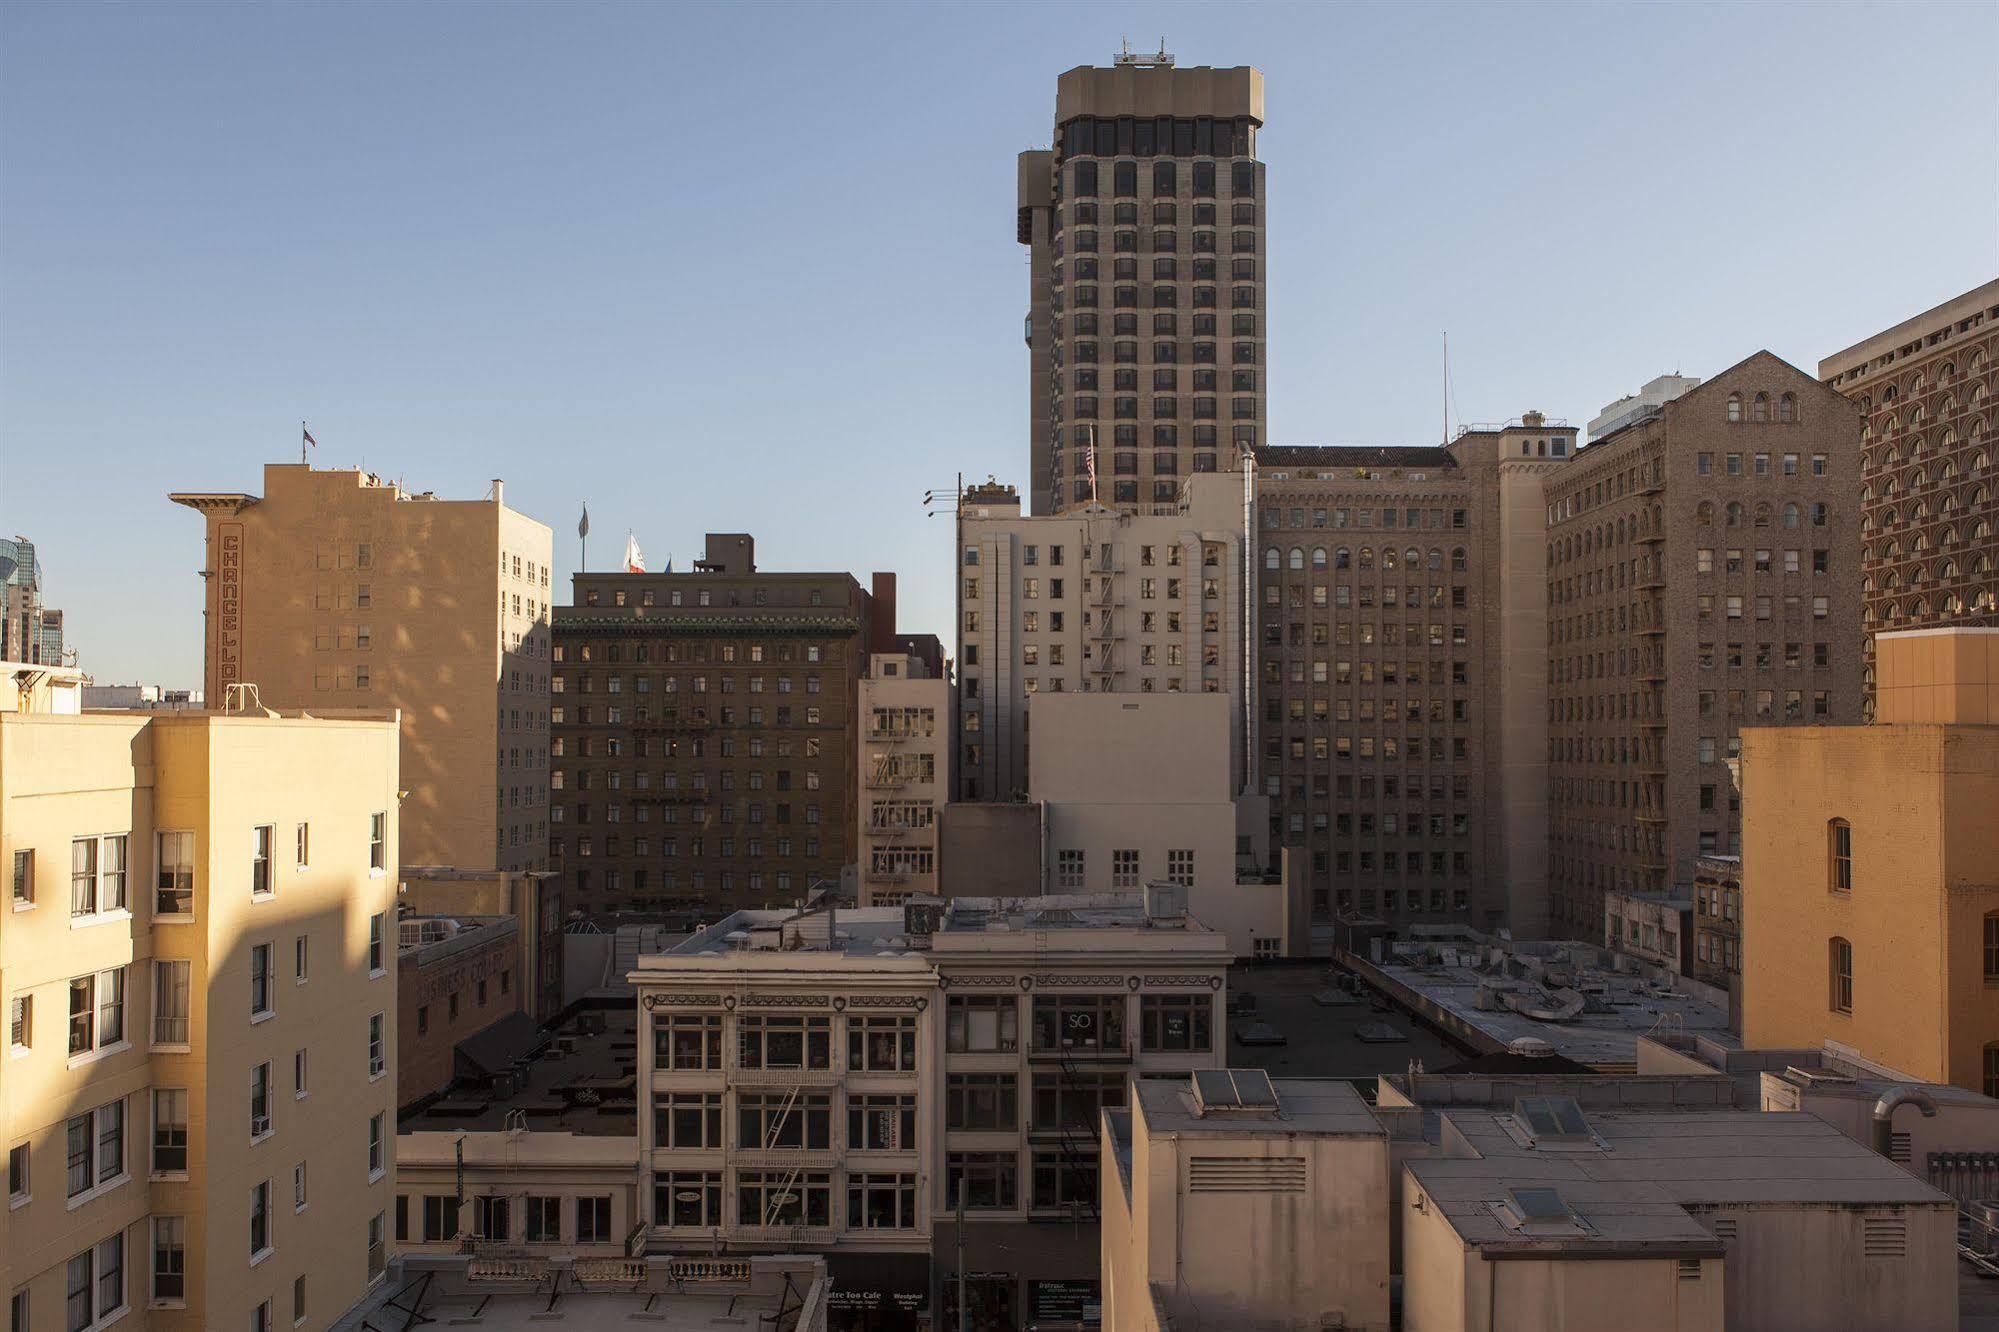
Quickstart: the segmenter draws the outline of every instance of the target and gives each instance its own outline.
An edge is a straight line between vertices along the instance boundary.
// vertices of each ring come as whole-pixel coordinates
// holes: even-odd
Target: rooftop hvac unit
[[[1188,893],[1185,885],[1165,883],[1148,883],[1144,889],[1144,906],[1147,920],[1154,922],[1182,922],[1188,914]]]

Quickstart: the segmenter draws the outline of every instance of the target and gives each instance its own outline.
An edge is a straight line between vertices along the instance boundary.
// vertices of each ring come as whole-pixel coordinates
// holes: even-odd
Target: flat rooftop
[[[1953,1206],[1949,1198],[1812,1115],[1742,1111],[1589,1112],[1587,1140],[1544,1141],[1525,1136],[1511,1109],[1445,1110],[1443,1119],[1463,1140],[1452,1157],[1408,1161],[1409,1174],[1466,1240],[1483,1246],[1565,1249],[1617,1246],[1720,1257],[1720,1245],[1687,1208],[1784,1205],[1838,1207]],[[1524,1222],[1513,1200],[1524,1189],[1544,1204],[1541,1218]]]
[[[1386,1132],[1354,1087],[1344,1079],[1270,1079],[1277,1103],[1274,1108],[1203,1108],[1197,1099],[1192,1078],[1147,1078],[1134,1081],[1135,1113],[1142,1114],[1149,1134],[1266,1136],[1275,1134],[1384,1137]]]
[[[512,1086],[474,1087],[458,1085],[433,1101],[398,1115],[398,1133],[450,1130],[503,1131],[512,1111],[524,1111],[529,1129],[632,1139],[638,1130],[636,1080],[638,1013],[634,1004],[607,1009],[590,1009],[573,1016],[526,1065]]]
[[[1521,1037],[1536,1037],[1573,1061],[1612,1071],[1636,1067],[1638,1037],[1661,1030],[1701,1036],[1724,1048],[1739,1048],[1739,1038],[1729,1031],[1726,1010],[1691,992],[1663,988],[1669,979],[1659,969],[1627,958],[1626,969],[1617,969],[1612,951],[1591,945],[1562,942],[1499,945],[1449,940],[1431,942],[1411,955],[1400,951],[1379,964],[1356,958],[1347,959],[1360,974],[1398,1004],[1428,1018],[1455,1037],[1498,1051]],[[1499,993],[1510,990],[1524,999],[1528,1012],[1506,1007]],[[1581,1010],[1559,1018],[1531,1015],[1563,1012],[1572,1006],[1571,994],[1582,996]]]
[[[566,1263],[534,1258],[489,1264],[455,1257],[411,1257],[391,1269],[390,1277],[333,1325],[337,1332],[418,1325],[465,1326],[500,1332],[561,1326],[592,1330],[636,1324],[669,1332],[730,1332],[778,1326],[781,1315],[794,1315],[809,1301],[823,1308],[829,1293],[822,1258],[784,1255],[749,1259],[587,1259]]]

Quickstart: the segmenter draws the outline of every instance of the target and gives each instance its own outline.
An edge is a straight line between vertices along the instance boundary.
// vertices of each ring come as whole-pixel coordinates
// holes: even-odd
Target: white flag
[[[642,553],[634,535],[629,532],[625,556],[625,562],[628,573],[642,573],[646,571]]]

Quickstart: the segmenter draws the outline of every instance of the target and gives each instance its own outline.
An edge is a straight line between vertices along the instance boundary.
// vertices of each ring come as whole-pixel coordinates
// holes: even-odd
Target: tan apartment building
[[[1662,893],[1691,883],[1697,856],[1740,850],[1735,773],[1744,728],[1759,725],[1825,726],[1857,720],[1861,696],[1859,412],[1852,403],[1768,352],[1760,352],[1590,443],[1546,485],[1548,644],[1550,927],[1555,934],[1599,939],[1606,891]]]
[[[318,468],[302,464],[266,464],[263,492],[176,492],[169,498],[205,516],[205,697],[220,706],[232,686],[251,683],[264,706],[286,708],[393,708],[402,715],[403,853],[409,865],[523,872],[544,868],[547,839],[549,642],[551,537],[548,527],[506,506],[498,480],[481,500],[445,500],[358,470]]]
[[[965,1188],[967,1293],[975,1327],[1051,1326],[1079,1320],[1098,1303],[1099,1110],[1126,1104],[1133,1080],[1220,1065],[1227,951],[1222,937],[1181,915],[1149,909],[1139,893],[913,902],[901,909],[737,913],[661,955],[643,958],[633,977],[642,1010],[639,1085],[652,1104],[641,1116],[641,1167],[650,1178],[648,1250],[736,1254],[786,1250],[824,1253],[835,1282],[851,1296],[832,1324],[873,1330],[956,1324],[957,1190]]]
[[[950,679],[919,654],[870,653],[868,672],[858,683],[857,721],[859,798],[857,804],[858,903],[864,906],[897,906],[914,894],[936,894],[939,881],[939,811],[949,802],[951,789],[951,727],[954,693]]]
[[[1189,477],[1177,492],[1179,501],[1139,515],[1096,503],[1055,516],[1022,516],[1014,488],[992,484],[968,489],[959,510],[957,799],[968,801],[1018,801],[1027,791],[1030,746],[1028,701],[1041,693],[1216,693],[1232,700],[1230,789],[1242,789],[1245,767],[1241,685],[1246,627],[1243,584],[1246,496],[1242,475]]]
[[[1750,1047],[1826,1047],[1912,1080],[1946,1083],[1999,1097],[1999,823],[1999,627],[1962,627],[1877,634],[1877,705],[1874,725],[1799,730],[1756,728],[1745,732],[1743,1037]]]
[[[271,712],[59,715],[36,710],[0,711],[0,857],[10,872],[11,909],[0,916],[0,982],[9,1002],[10,1042],[3,1098],[11,1196],[0,1229],[13,1328],[94,1329],[120,1321],[155,1329],[329,1327],[382,1278],[388,1259],[396,1048],[393,949],[399,746],[395,713],[329,710],[315,717]]]
[[[1259,785],[1269,804],[1269,839],[1305,855],[1313,915],[1376,917],[1395,924],[1452,921],[1488,928],[1504,921],[1526,938],[1545,933],[1547,915],[1546,820],[1546,558],[1543,489],[1575,456],[1576,429],[1532,411],[1508,425],[1467,428],[1448,446],[1393,448],[1271,447],[1255,454],[1256,672],[1251,701]]]
[[[1261,443],[1266,412],[1264,167],[1255,154],[1263,117],[1263,77],[1253,67],[1175,69],[1171,56],[1126,56],[1110,68],[1077,67],[1058,77],[1053,149],[1025,151],[1018,160],[1017,237],[1029,250],[1030,293],[1026,332],[1029,357],[1033,513],[1045,516],[1094,503],[1144,512],[1173,511],[1183,479],[1192,473],[1231,470],[1242,449]]]
[[[1957,624],[1999,624],[1999,546],[1994,451],[1999,448],[1999,280],[1994,280],[1820,361],[1819,378],[1855,402],[1862,413],[1862,513],[1864,624],[1869,633]],[[1873,642],[1868,643],[1869,692],[1873,693]]]
[[[873,595],[847,573],[761,571],[747,534],[708,534],[705,557],[689,573],[577,573],[572,606],[559,608],[555,623],[551,862],[563,875],[570,905],[587,913],[688,906],[729,908],[801,902],[816,885],[835,884],[855,857],[857,821],[858,690],[871,650],[895,650],[893,574],[876,574]]]

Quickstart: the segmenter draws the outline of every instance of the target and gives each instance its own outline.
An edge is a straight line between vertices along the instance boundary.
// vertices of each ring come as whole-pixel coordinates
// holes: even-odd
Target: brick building
[[[574,575],[574,606],[557,607],[554,625],[550,858],[567,883],[569,905],[586,913],[685,906],[747,907],[791,904],[856,859],[856,695],[871,643],[896,651],[893,574],[876,574],[872,594],[847,573],[761,571],[755,565],[753,540],[746,534],[709,534],[705,557],[688,573],[585,572]]]
[[[1873,691],[1873,633],[1956,624],[1999,625],[1999,546],[1993,453],[1999,445],[1999,280],[1992,281],[1820,361],[1819,377],[1858,404],[1861,412],[1863,582],[1868,692]]]
[[[1850,723],[1860,715],[1860,413],[1853,403],[1768,352],[1761,352],[1586,446],[1547,486],[1551,802],[1549,826],[1553,929],[1568,936],[1601,937],[1604,891],[1660,892],[1692,882],[1696,856],[1740,851],[1740,815],[1736,776],[1742,726]]]

